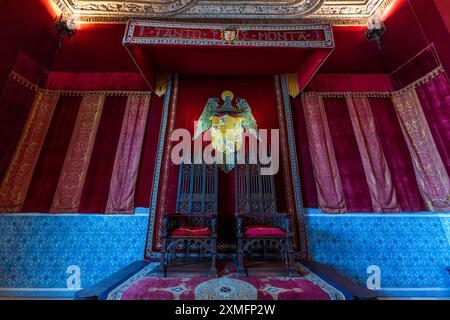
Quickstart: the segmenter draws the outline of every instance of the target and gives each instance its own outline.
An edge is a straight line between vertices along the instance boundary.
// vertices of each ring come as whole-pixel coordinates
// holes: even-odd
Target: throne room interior
[[[336,299],[423,297],[445,299],[450,295],[450,0],[366,0],[268,1],[264,5],[213,0],[151,1],[0,0],[0,297],[106,299]],[[279,134],[278,140],[271,136],[270,143],[279,145],[278,171],[273,175],[259,177],[259,194],[243,191],[240,181],[252,174],[245,164],[232,167],[173,163],[170,155],[178,140],[172,137],[179,128],[194,134],[196,121],[224,117],[239,129],[255,127]],[[185,211],[215,213],[201,218],[214,223],[207,234],[176,241],[165,218]],[[288,227],[277,236],[258,233],[253,240],[248,227],[241,233],[239,212],[249,213],[253,199],[259,199],[259,228],[276,220],[264,218],[267,210],[279,214]],[[219,103],[214,116],[204,118],[210,104]],[[262,252],[250,253],[246,251],[260,244]],[[261,257],[271,262],[257,264]]]

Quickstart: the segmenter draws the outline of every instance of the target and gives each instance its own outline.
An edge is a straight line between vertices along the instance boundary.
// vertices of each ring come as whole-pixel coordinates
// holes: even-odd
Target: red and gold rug
[[[301,264],[297,264],[297,269],[302,275],[291,277],[240,277],[226,271],[219,278],[197,277],[161,277],[156,274],[158,263],[153,263],[148,265],[129,278],[107,292],[103,298],[109,300],[345,300],[353,298],[350,294],[334,284],[313,272]]]

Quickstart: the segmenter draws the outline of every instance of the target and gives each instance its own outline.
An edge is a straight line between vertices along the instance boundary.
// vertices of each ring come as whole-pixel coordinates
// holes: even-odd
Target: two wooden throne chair
[[[209,276],[216,276],[218,192],[218,165],[210,165],[204,164],[181,164],[179,172],[176,213],[163,213],[162,246],[161,250],[160,273],[165,276],[172,263],[180,259],[194,259],[205,258],[210,260]],[[237,275],[246,275],[245,261],[258,255],[266,258],[267,252],[276,253],[283,261],[290,277],[293,260],[292,229],[289,215],[276,212],[276,205],[274,177],[260,174],[261,164],[237,164],[235,168],[235,209],[236,229],[226,231],[235,233],[237,241],[236,250],[232,255],[237,265]]]

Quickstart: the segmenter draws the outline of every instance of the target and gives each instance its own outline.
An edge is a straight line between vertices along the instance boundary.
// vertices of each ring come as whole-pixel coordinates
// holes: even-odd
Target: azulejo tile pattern
[[[358,215],[341,215],[337,216],[321,214],[307,214],[306,221],[310,258],[314,261],[334,267],[343,275],[352,278],[364,287],[368,281],[367,268],[372,265],[379,266],[381,271],[381,288],[450,288],[450,277],[446,269],[450,267],[450,243],[447,238],[445,228],[449,231],[450,223],[450,215],[446,217],[429,213],[417,214],[408,214],[404,213],[393,215],[370,214]]]
[[[73,264],[81,268],[81,287],[89,287],[132,262],[143,258],[148,219],[145,210],[134,215],[37,215],[17,214],[0,216],[0,288],[65,288],[68,276],[67,268]],[[450,276],[446,270],[450,265],[450,215],[422,214],[359,214],[339,215],[311,214],[307,213],[306,221],[310,258],[318,262],[335,267],[342,275],[347,276],[365,286],[368,275],[367,266],[376,265],[381,268],[381,288],[450,288]]]
[[[450,215],[447,217],[441,217],[441,222],[444,229],[445,233],[447,237],[449,246],[450,246]]]
[[[148,219],[148,215],[35,215],[18,215],[0,215],[0,288],[66,288],[68,276],[67,268],[72,265],[79,266],[81,273],[81,287],[85,288],[91,286],[136,260],[142,260],[143,256]]]

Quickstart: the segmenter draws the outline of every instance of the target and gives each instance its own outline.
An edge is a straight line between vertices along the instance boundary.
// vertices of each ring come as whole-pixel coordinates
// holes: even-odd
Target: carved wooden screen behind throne
[[[276,200],[273,175],[261,175],[261,164],[249,164],[247,160],[246,163],[237,165],[235,175],[235,190],[236,194],[235,199],[235,206],[238,214],[255,214],[259,213],[262,217],[264,213],[271,213],[276,212]]]
[[[164,215],[160,271],[166,275],[166,271],[170,264],[177,256],[188,257],[195,257],[208,255],[211,259],[211,264],[209,273],[212,277],[216,275],[216,269],[215,265],[216,257],[216,249],[217,233],[216,229],[218,194],[218,170],[217,165],[208,165],[203,163],[201,164],[181,164],[179,172],[176,213],[167,213]]]
[[[177,199],[176,209],[178,213],[191,215],[197,213],[217,213],[218,199],[218,165],[208,165],[203,163],[201,164],[184,164],[180,165]]]

